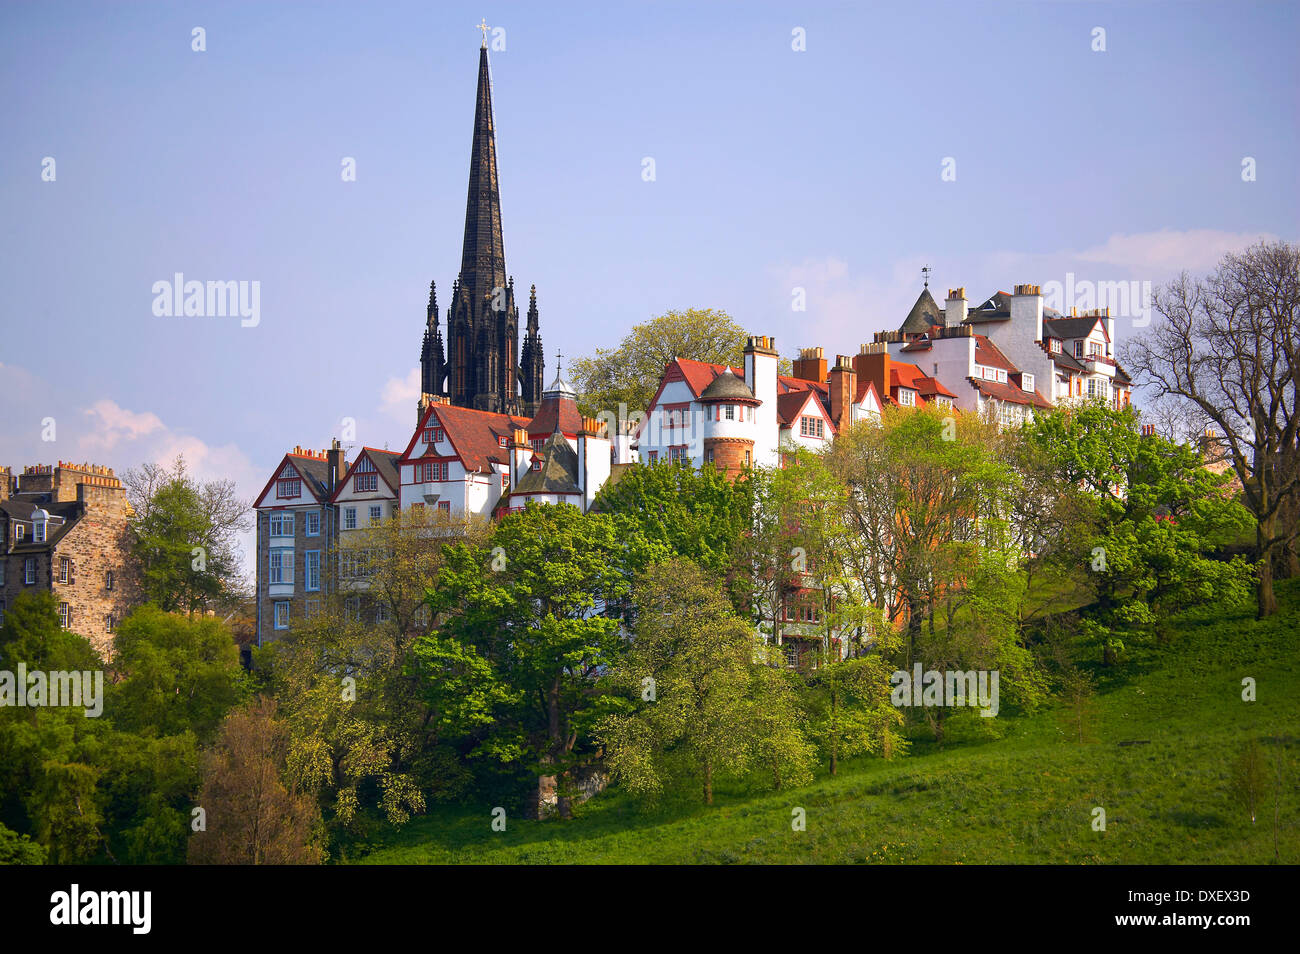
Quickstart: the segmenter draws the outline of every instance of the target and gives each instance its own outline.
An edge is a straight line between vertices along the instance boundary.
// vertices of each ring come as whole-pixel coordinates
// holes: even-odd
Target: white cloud
[[[390,377],[382,388],[380,412],[408,428],[414,429],[414,412],[420,397],[420,367],[411,368],[404,378]]]
[[[137,413],[124,409],[110,399],[100,399],[83,412],[95,419],[92,423],[94,431],[82,438],[80,442],[87,452],[92,454],[110,451],[122,441],[133,441],[165,429],[161,419],[151,412]]]
[[[1178,230],[1165,229],[1158,231],[1128,235],[1114,234],[1103,244],[1076,253],[1076,257],[1083,261],[1114,265],[1137,270],[1155,271],[1163,274],[1176,273],[1186,270],[1191,273],[1210,272],[1228,252],[1238,252],[1262,240],[1275,240],[1275,236],[1268,233],[1236,233],[1210,229]]]

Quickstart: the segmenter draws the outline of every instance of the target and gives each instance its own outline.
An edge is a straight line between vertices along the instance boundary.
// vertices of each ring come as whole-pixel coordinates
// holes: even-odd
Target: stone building
[[[0,621],[19,593],[46,590],[56,595],[61,626],[89,639],[99,653],[106,657],[111,653],[114,628],[139,598],[129,557],[127,527],[132,511],[121,483],[110,468],[59,461],[56,465],[31,465],[15,476],[8,467],[0,467]]]

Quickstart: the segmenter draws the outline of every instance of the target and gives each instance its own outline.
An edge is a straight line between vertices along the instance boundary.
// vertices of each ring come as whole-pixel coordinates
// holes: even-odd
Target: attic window
[[[1027,392],[1033,392],[1035,389],[1035,379],[1033,374],[1027,373],[1022,373],[1021,377],[1022,389]]]
[[[531,471],[541,471],[541,459],[534,459],[531,464]]]
[[[898,400],[901,405],[911,407],[915,406],[916,391],[906,388],[900,388],[898,392]]]
[[[301,496],[301,480],[298,478],[282,479],[277,481],[277,498],[295,498]]]
[[[1062,349],[1061,342],[1059,339],[1053,338],[1050,341],[1050,348],[1052,352],[1060,353]]]
[[[507,437],[502,435],[503,436],[498,436],[498,442],[499,446],[504,448],[508,446],[509,442]]]
[[[20,541],[24,539],[25,531],[25,526],[20,523],[15,523],[15,539]]]
[[[802,416],[800,419],[800,433],[802,437],[820,438],[824,438],[824,420],[818,417],[808,416]]]
[[[377,491],[378,475],[374,473],[368,474],[359,474],[354,478],[355,490],[358,492],[373,492]]]
[[[444,439],[444,430],[440,427],[430,427],[423,430],[423,443],[428,444],[437,443]]]

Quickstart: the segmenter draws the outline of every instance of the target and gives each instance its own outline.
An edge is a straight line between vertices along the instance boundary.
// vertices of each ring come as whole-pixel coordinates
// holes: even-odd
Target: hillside
[[[1169,619],[1169,645],[1139,649],[1123,668],[1102,675],[1087,743],[1068,742],[1062,707],[999,720],[1002,739],[960,741],[939,752],[923,744],[891,762],[869,757],[844,764],[835,779],[824,774],[807,787],[783,792],[723,792],[712,809],[681,801],[646,812],[615,791],[582,806],[569,824],[510,819],[505,833],[490,830],[490,806],[439,807],[375,844],[353,843],[344,851],[345,861],[376,864],[461,863],[996,863],[1263,864],[1274,858],[1273,803],[1264,804],[1254,826],[1228,793],[1232,763],[1250,737],[1260,740],[1270,764],[1280,754],[1282,771],[1278,849],[1282,862],[1300,863],[1300,784],[1300,653],[1300,580],[1279,589],[1283,613],[1258,623],[1250,606],[1201,608]],[[1258,702],[1241,701],[1242,678],[1257,680]],[[806,809],[807,831],[790,830],[794,807]],[[1092,831],[1092,810],[1105,808],[1106,832]]]

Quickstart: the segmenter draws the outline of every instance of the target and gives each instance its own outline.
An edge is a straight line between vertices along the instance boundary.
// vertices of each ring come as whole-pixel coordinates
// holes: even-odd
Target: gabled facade
[[[333,500],[346,472],[345,453],[337,440],[329,450],[315,451],[298,447],[283,457],[255,502],[257,544],[256,561],[256,629],[259,646],[289,630],[295,621],[318,612],[327,579],[324,562],[337,544],[337,511]]]

